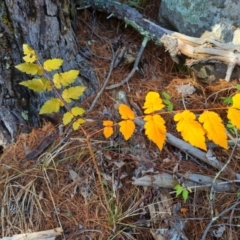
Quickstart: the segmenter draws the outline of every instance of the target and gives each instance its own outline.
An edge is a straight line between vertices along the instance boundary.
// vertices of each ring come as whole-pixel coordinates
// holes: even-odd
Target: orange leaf
[[[232,105],[233,108],[237,108],[240,109],[240,93],[236,94],[232,97],[233,104]]]
[[[120,127],[120,131],[123,135],[125,139],[126,140],[127,140],[132,136],[135,129],[135,123],[131,120],[124,120],[118,123]]]
[[[227,137],[226,130],[223,124],[221,119],[217,113],[210,111],[205,111],[200,115],[199,120],[199,122],[203,123],[203,128],[206,130],[208,139],[213,141],[213,142],[226,149],[228,149]]]
[[[240,129],[240,110],[236,109],[237,108],[230,107],[228,110],[227,118],[230,120],[233,125],[239,129]]]
[[[144,109],[145,109],[144,113],[146,114],[150,114],[154,112],[162,109],[166,105],[162,104],[162,99],[160,97],[159,93],[155,92],[148,92],[147,96],[146,94],[145,102],[143,108]]]
[[[204,134],[205,136],[205,132],[203,128],[200,123],[195,120],[196,118],[195,114],[187,110],[182,111],[184,112],[178,113],[174,116],[174,120],[179,123],[177,123],[177,131],[180,132],[184,140],[189,142],[192,145],[202,149],[206,150],[206,146],[205,139]]]
[[[126,119],[126,120],[128,119],[133,120],[134,118],[134,113],[128,106],[124,104],[120,104],[119,107],[119,112],[121,116],[122,119]]]
[[[105,120],[104,122],[103,120],[103,127],[104,125],[103,133],[106,138],[109,138],[113,133],[113,126],[114,122],[109,120]]]
[[[154,114],[156,115],[149,115],[145,117],[144,118],[145,122],[144,129],[145,127],[147,137],[152,141],[158,146],[161,151],[164,143],[166,139],[166,132],[165,121],[160,115]]]

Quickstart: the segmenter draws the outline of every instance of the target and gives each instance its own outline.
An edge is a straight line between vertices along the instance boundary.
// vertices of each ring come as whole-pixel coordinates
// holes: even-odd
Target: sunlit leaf
[[[19,84],[27,87],[32,90],[36,92],[43,92],[47,90],[49,91],[53,89],[52,88],[49,80],[48,80],[44,78],[34,78],[31,80],[23,81],[19,83]]]
[[[69,70],[71,71],[60,73],[58,73],[54,74],[53,79],[53,81],[57,89],[61,88],[62,86],[66,86],[70,85],[70,84],[75,82],[79,74],[79,71],[77,70]]]
[[[66,112],[63,116],[63,125],[66,125],[71,122],[74,116],[72,116],[74,115],[69,112]]]
[[[38,59],[37,55],[27,55],[23,57],[23,60],[28,63],[32,63],[36,61]]]
[[[131,120],[124,120],[118,123],[120,127],[120,131],[123,135],[125,140],[127,140],[132,136],[135,129],[135,123]]]
[[[47,114],[51,113],[58,112],[61,106],[65,106],[64,105],[60,99],[56,98],[51,98],[51,99],[46,102],[45,102],[40,111],[39,114]]]
[[[45,70],[47,71],[51,71],[59,69],[60,65],[61,67],[63,63],[63,60],[59,58],[55,58],[55,59],[46,60],[43,65]]]
[[[178,196],[182,193],[183,189],[183,187],[179,184],[177,184],[174,188],[175,191],[176,189],[176,196]]]
[[[28,63],[32,63],[38,59],[38,58],[35,52],[29,45],[25,44],[23,44],[23,51],[25,56],[23,57],[24,61]]]
[[[156,144],[160,150],[163,148],[163,145],[166,139],[166,132],[165,121],[160,115],[156,114],[152,115],[149,115],[145,117],[144,118],[145,122],[144,129],[145,127],[145,132],[148,138]]]
[[[87,87],[81,86],[77,86],[75,87],[71,87],[67,89],[64,90],[62,94],[63,99],[67,102],[70,103],[72,100],[71,99],[77,100],[83,93],[86,88]]]
[[[119,107],[119,112],[121,116],[122,119],[128,119],[133,120],[134,118],[134,113],[128,106],[124,104],[120,104]]]
[[[23,44],[23,51],[24,55],[36,55],[35,51],[27,44]]]
[[[184,202],[186,202],[188,198],[189,192],[187,189],[183,189],[182,194],[182,196],[184,200]]]
[[[237,109],[232,107],[229,107],[227,115],[227,118],[231,121],[232,125],[238,128],[239,130],[240,128],[240,110]]]
[[[80,126],[81,125],[86,122],[84,119],[80,118],[76,120],[72,125],[72,126],[74,130],[78,130]]]
[[[28,74],[34,75],[38,74],[40,68],[39,65],[32,63],[24,63],[14,66],[19,70]]]
[[[184,112],[178,113],[174,116],[174,120],[179,123],[177,123],[177,131],[180,132],[184,140],[189,142],[191,145],[195,146],[204,150],[206,150],[205,136],[205,132],[203,128],[200,123],[195,120],[196,118],[195,114],[187,110],[182,111]]]
[[[221,119],[217,113],[210,111],[204,111],[199,117],[199,122],[202,123],[203,123],[203,127],[206,131],[207,136],[209,140],[211,140],[216,144],[226,149],[228,149],[228,145],[227,138],[226,130],[223,124]]]
[[[85,110],[83,108],[77,107],[73,107],[71,110],[72,114],[75,116],[80,116],[85,113]]]
[[[110,120],[107,120],[103,121],[103,127],[104,125],[103,133],[105,137],[106,138],[110,138],[108,137],[112,136],[113,132],[113,128],[114,122]]]
[[[146,96],[145,102],[143,108],[144,109],[145,109],[144,113],[146,114],[150,114],[156,111],[160,110],[166,106],[162,103],[162,99],[160,97],[159,93],[155,92],[148,92],[148,94]]]
[[[236,94],[232,97],[232,101],[233,103],[231,107],[240,109],[240,93],[237,94]]]

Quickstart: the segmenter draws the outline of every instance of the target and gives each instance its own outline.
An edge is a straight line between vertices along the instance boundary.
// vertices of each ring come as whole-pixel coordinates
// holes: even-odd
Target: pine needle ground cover
[[[90,143],[97,165],[96,169],[85,135],[80,128],[71,132],[65,139],[59,128],[60,124],[72,122],[71,116],[66,115],[64,120],[56,114],[59,125],[43,121],[41,129],[33,128],[29,134],[20,134],[16,142],[4,149],[0,156],[1,222],[1,236],[10,236],[17,233],[44,230],[60,227],[65,231],[59,239],[158,239],[160,231],[165,231],[177,221],[184,222],[183,232],[188,239],[200,239],[214,216],[221,215],[213,223],[206,239],[214,239],[218,234],[224,239],[239,239],[239,209],[233,207],[238,201],[238,188],[234,174],[239,172],[239,164],[240,152],[238,147],[233,150],[231,146],[227,149],[225,136],[219,136],[221,120],[235,138],[238,134],[232,126],[239,124],[238,116],[234,122],[235,110],[239,109],[236,91],[237,80],[229,82],[220,81],[210,85],[203,85],[190,73],[176,65],[164,50],[151,43],[146,47],[138,70],[127,84],[118,89],[103,92],[93,109],[84,115],[84,131],[90,136]],[[86,10],[79,14],[79,41],[81,46],[86,48],[98,77],[100,86],[103,85],[109,71],[112,57],[112,49],[127,46],[128,51],[125,57],[112,71],[109,81],[109,85],[117,83],[124,79],[131,69],[134,56],[141,43],[141,37],[132,28],[125,28],[123,23],[114,19],[107,20],[103,13],[94,14]],[[208,141],[204,141],[206,145],[201,145],[203,150],[211,146],[213,153],[211,157],[216,158],[224,164],[230,159],[229,168],[221,173],[218,179],[233,184],[234,191],[214,192],[215,196],[211,195],[210,187],[200,190],[191,190],[184,186],[184,181],[192,173],[205,175],[214,179],[219,171],[201,162],[184,151],[170,144],[152,132],[152,126],[160,123],[161,136],[168,132],[179,138],[192,138],[201,144],[201,137],[180,135],[185,131],[186,125],[199,129],[199,124],[208,125],[200,130],[200,136],[207,136]],[[164,114],[163,120],[155,120],[148,103],[157,96],[153,94],[146,102],[147,93],[160,93],[161,99],[153,110],[162,112],[162,106],[172,104],[174,110],[184,110],[183,97],[179,87],[188,85],[194,87],[194,92],[184,96],[185,112],[168,114]],[[170,174],[178,184],[169,188],[162,188],[154,184],[147,186],[134,185],[133,182],[140,177],[151,177],[159,173]],[[136,117],[143,116],[153,122],[147,129],[133,121]],[[88,109],[96,96],[91,96],[80,105],[82,109]],[[41,153],[29,161],[25,158],[35,150]],[[73,100],[74,91],[64,95],[64,100]],[[204,109],[223,109],[217,111],[219,118]],[[224,102],[234,95],[236,99],[229,105]],[[43,80],[40,85],[49,90],[49,85]],[[195,120],[191,112],[199,109]],[[52,70],[50,61],[44,68]],[[54,78],[62,87],[61,78]],[[39,87],[39,82],[34,79],[34,86]],[[229,113],[232,124],[228,126]],[[214,138],[222,141],[213,143]],[[217,124],[211,127],[213,119]],[[231,105],[230,112],[225,111]],[[99,181],[99,173],[103,181]],[[30,62],[35,59],[25,59]],[[121,32],[122,38],[117,37]],[[196,118],[198,123],[196,128]]]

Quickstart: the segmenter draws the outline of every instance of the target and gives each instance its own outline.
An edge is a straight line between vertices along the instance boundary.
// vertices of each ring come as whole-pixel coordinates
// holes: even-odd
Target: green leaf
[[[50,72],[51,71],[59,69],[59,67],[63,64],[63,60],[59,58],[55,58],[55,59],[46,60],[43,65],[45,70]]]
[[[237,90],[240,90],[240,85],[238,83],[236,86]]]
[[[77,107],[73,107],[71,110],[72,114],[75,116],[80,116],[85,113],[85,110],[83,108]]]
[[[171,104],[172,103],[168,100],[164,99],[163,102],[167,105]]]
[[[60,89],[62,86],[66,86],[70,85],[70,84],[75,82],[79,74],[79,71],[77,70],[70,70],[70,71],[62,73],[56,73],[53,77],[53,81],[56,87],[56,88]]]
[[[173,104],[169,104],[168,106],[167,104],[167,110],[169,111],[173,111]]]
[[[83,93],[86,88],[86,87],[81,86],[77,86],[75,87],[71,87],[67,89],[64,90],[62,94],[62,96],[65,101],[69,103],[72,101],[71,99],[77,100]]]
[[[162,92],[163,97],[167,100],[170,100],[171,98],[171,96],[166,92]]]
[[[178,184],[178,186],[177,184],[174,188],[175,191],[176,189],[176,196],[178,196],[182,193],[183,189],[183,187],[182,186]]]
[[[14,66],[19,70],[28,74],[35,75],[39,73],[41,69],[39,65],[32,63],[24,63]]]
[[[19,83],[19,84],[24,86],[36,92],[43,92],[47,90],[49,91],[52,90],[51,83],[50,85],[50,81],[45,78],[34,78],[31,80],[23,81]]]
[[[65,106],[64,105],[60,99],[56,98],[51,98],[51,99],[46,102],[45,102],[40,111],[39,114],[50,114],[48,113],[58,112],[61,106]]]
[[[72,113],[68,112],[64,114],[63,117],[63,124],[66,125],[72,121],[73,117],[74,117]]]
[[[182,196],[184,200],[184,202],[186,202],[188,198],[189,192],[187,189],[183,189],[182,194]]]
[[[232,97],[222,97],[220,98],[224,100],[223,101],[225,104],[232,105],[233,103]]]

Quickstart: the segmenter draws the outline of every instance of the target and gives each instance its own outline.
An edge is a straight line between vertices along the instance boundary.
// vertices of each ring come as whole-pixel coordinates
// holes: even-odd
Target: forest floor
[[[187,109],[219,108],[226,105],[222,98],[231,96],[236,90],[232,87],[239,83],[237,79],[229,82],[221,80],[210,85],[201,83],[186,67],[174,63],[164,48],[148,43],[141,60],[137,71],[127,84],[113,90],[104,90],[92,111],[86,114],[87,123],[82,126],[87,134],[92,134],[91,144],[104,187],[102,188],[85,136],[81,130],[72,132],[63,142],[60,135],[36,160],[26,160],[27,149],[36,149],[48,133],[56,132],[58,127],[48,122],[43,123],[42,128],[34,128],[30,134],[20,134],[15,144],[9,145],[0,156],[1,172],[0,196],[2,200],[0,229],[2,237],[24,232],[45,230],[61,227],[64,231],[63,235],[56,238],[69,240],[86,239],[124,239],[151,240],[174,239],[167,235],[173,228],[182,239],[201,239],[213,217],[220,215],[208,230],[206,239],[239,239],[240,234],[239,223],[239,208],[232,207],[238,200],[236,191],[215,192],[214,198],[210,195],[209,186],[203,190],[191,190],[185,203],[181,196],[176,197],[176,193],[173,188],[162,188],[153,184],[147,187],[133,185],[133,179],[163,173],[171,174],[179,184],[184,184],[184,179],[177,179],[177,173],[187,176],[193,172],[214,178],[219,171],[167,142],[161,151],[144,136],[144,129],[137,128],[132,138],[126,142],[118,131],[109,140],[102,136],[102,121],[108,119],[120,121],[116,104],[122,95],[127,102],[136,112],[140,113],[147,93],[152,90],[159,93],[168,92],[175,111],[184,109],[182,94],[177,91],[178,86],[190,84],[196,91],[183,98]],[[110,69],[113,53],[124,47],[127,53],[122,61],[112,70],[108,86],[122,81],[132,69],[134,58],[141,44],[142,38],[136,31],[129,27],[126,28],[123,22],[113,18],[107,19],[105,13],[95,13],[85,9],[78,12],[78,39],[97,75],[100,87],[104,84]],[[219,147],[212,148],[213,155],[224,164],[231,157],[229,167],[236,173],[240,172],[239,164],[240,148],[225,150]],[[151,0],[143,12],[153,20],[157,17],[157,0]],[[173,114],[164,115],[168,132],[179,138],[173,118]],[[226,182],[236,180],[233,172],[225,171],[217,178]],[[86,98],[82,105],[83,109],[88,109],[96,96]],[[218,111],[223,120],[227,123],[225,111]],[[238,189],[237,184],[232,183],[234,188]]]

